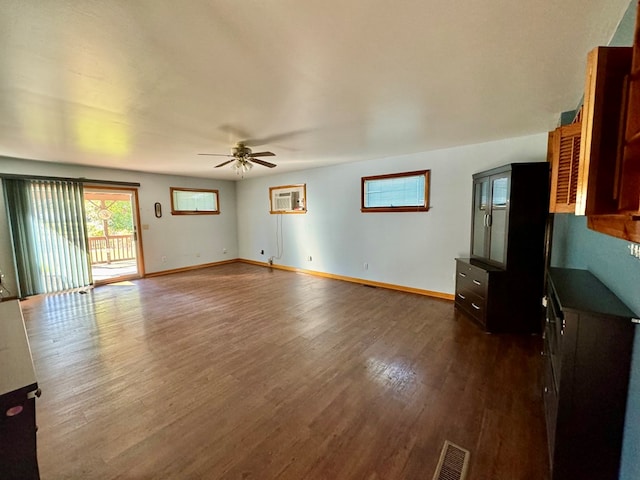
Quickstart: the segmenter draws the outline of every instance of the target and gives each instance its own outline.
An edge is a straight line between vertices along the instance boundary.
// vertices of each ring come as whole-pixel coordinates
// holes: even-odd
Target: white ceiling
[[[225,159],[196,155],[200,152],[227,153],[236,140],[253,140],[254,150],[272,150],[277,168],[254,167],[252,176],[436,149],[543,132],[555,126],[560,112],[575,108],[582,94],[586,52],[597,45],[607,45],[630,0],[540,0],[527,2],[508,0],[339,0],[0,0],[0,155],[40,160],[225,179],[237,178],[229,168],[212,168]]]

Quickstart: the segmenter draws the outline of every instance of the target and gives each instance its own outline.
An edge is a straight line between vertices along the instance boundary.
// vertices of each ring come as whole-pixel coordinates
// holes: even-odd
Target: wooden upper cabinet
[[[638,5],[633,47],[597,47],[588,54],[580,143],[579,168],[575,211],[576,215],[588,215],[587,225],[590,229],[620,238],[640,243],[640,0]],[[562,202],[561,176],[559,172],[555,194],[561,193],[556,202]],[[555,153],[550,143],[548,154],[551,162]],[[554,142],[559,141],[552,135]]]
[[[580,215],[615,214],[619,211],[619,178],[621,170],[622,156],[621,142],[624,126],[624,110],[623,106],[626,95],[627,76],[631,70],[632,47],[597,47],[588,53],[584,102],[583,106],[579,170],[575,214]]]
[[[548,160],[551,164],[551,187],[549,209],[551,213],[575,213],[578,184],[580,145],[582,126],[580,122],[560,127],[549,133]]]
[[[640,2],[639,0],[634,38],[631,72],[628,77],[628,92],[626,106],[626,125],[623,149],[623,159],[621,169],[621,181],[619,207],[621,211],[636,214],[640,213]]]

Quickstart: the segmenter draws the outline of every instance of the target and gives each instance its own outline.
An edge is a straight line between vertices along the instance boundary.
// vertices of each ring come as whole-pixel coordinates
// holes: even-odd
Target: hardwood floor
[[[32,298],[22,304],[42,397],[37,401],[39,462],[42,480],[61,479],[431,479],[445,439],[471,450],[470,480],[548,479],[548,466],[541,394],[539,337],[487,335],[454,310],[453,302],[238,263],[97,288],[86,294],[73,293]]]

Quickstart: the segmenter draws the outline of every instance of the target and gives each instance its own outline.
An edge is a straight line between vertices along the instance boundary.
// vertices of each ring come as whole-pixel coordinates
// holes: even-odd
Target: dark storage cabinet
[[[5,480],[39,480],[36,445],[36,423],[35,402],[40,393],[37,383],[27,336],[20,306],[17,300],[0,302],[0,479]]]
[[[551,268],[548,277],[547,313],[544,334],[544,400],[552,480],[618,480],[624,422],[634,333],[633,314],[619,299],[588,271],[580,270]]]
[[[545,162],[530,163],[514,163],[473,175],[472,229],[471,234],[470,259],[456,258],[456,306],[491,332],[540,332],[542,320],[541,301],[544,282],[544,258],[545,236],[549,197],[549,164]],[[482,289],[473,283],[474,279],[482,284]],[[469,275],[474,277],[469,284]]]

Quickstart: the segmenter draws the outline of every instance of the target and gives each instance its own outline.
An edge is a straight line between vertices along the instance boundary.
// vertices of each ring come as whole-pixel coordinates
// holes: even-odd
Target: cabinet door
[[[548,160],[551,164],[551,187],[549,211],[553,213],[575,213],[575,209],[578,184],[579,158],[582,122],[572,124],[560,127],[549,134],[549,149]]]
[[[504,265],[506,261],[508,222],[509,201],[510,187],[510,172],[501,174],[490,177],[490,186],[491,190],[490,201],[490,209],[488,221],[489,227],[489,260],[494,263]]]
[[[588,53],[582,123],[579,162],[578,183],[576,197],[576,215],[618,214],[618,196],[620,164],[621,113],[624,94],[625,78],[631,70],[632,49],[628,47],[597,47]]]
[[[621,189],[619,201],[619,208],[623,211],[640,212],[640,7],[638,9],[635,29],[631,72],[628,78],[628,93],[626,113],[626,129],[621,177]]]
[[[490,188],[489,177],[474,180],[473,189],[474,194],[473,205],[472,237],[471,248],[472,257],[486,258],[488,254],[488,217],[490,209]]]

